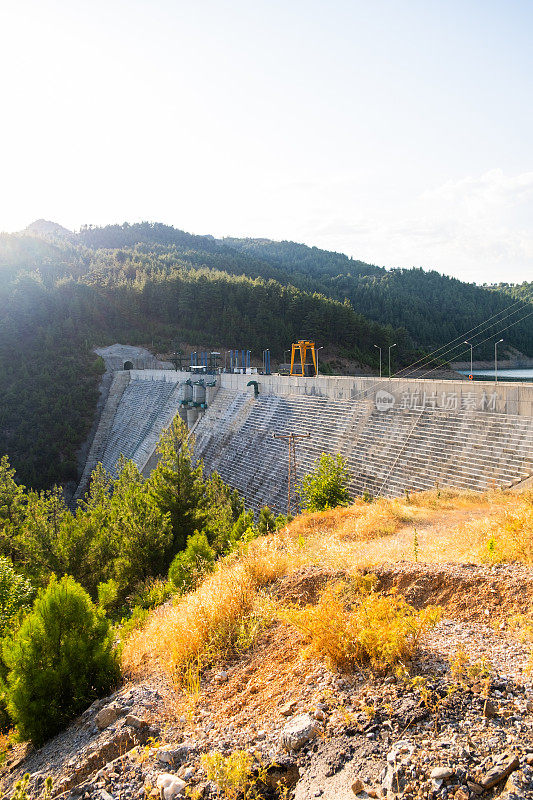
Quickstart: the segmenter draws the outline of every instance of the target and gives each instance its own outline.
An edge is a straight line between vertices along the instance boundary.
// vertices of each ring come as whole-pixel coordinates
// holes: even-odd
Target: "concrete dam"
[[[80,497],[86,490],[92,469],[99,461],[113,474],[120,456],[133,459],[145,476],[157,462],[156,446],[161,433],[179,412],[195,437],[194,455],[203,461],[207,474],[215,471],[244,497],[248,507],[256,509],[268,504],[275,512],[287,511],[288,450],[286,441],[273,438],[274,434],[310,434],[296,442],[298,478],[311,471],[315,460],[323,453],[340,454],[347,460],[351,495],[371,494],[392,497],[437,486],[476,490],[522,486],[533,483],[533,383],[521,383],[414,380],[398,378],[330,377],[301,378],[270,375],[224,374],[204,377],[207,387],[190,386],[191,373],[161,369],[115,371],[78,491]],[[195,391],[198,404],[182,402]],[[251,378],[257,381],[258,395],[248,384]]]

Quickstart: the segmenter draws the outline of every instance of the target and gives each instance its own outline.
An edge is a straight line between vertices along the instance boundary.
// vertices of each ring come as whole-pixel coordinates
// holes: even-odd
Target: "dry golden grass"
[[[190,670],[191,662],[203,667],[230,650],[243,622],[253,611],[258,599],[258,590],[304,563],[304,552],[295,537],[286,532],[275,536],[258,539],[248,544],[236,557],[221,563],[215,573],[211,575],[193,592],[184,596],[172,607],[163,607],[155,612],[142,630],[133,633],[125,644],[123,654],[123,664],[128,674],[139,675],[159,669],[170,675],[179,683]]]
[[[356,667],[370,666],[373,671],[382,672],[410,660],[417,648],[421,636],[438,622],[441,610],[430,606],[418,612],[401,596],[394,593],[380,594],[373,591],[368,575],[354,583],[341,582],[326,586],[316,604],[300,608],[296,606],[282,608],[279,612],[280,619],[293,625],[303,633],[310,653],[326,658],[334,669],[350,670]]]
[[[497,491],[484,494],[447,491],[423,492],[401,500],[378,500],[370,504],[358,501],[350,507],[299,516],[282,532],[253,541],[237,554],[219,564],[217,569],[193,592],[180,598],[174,606],[166,606],[154,612],[143,629],[133,633],[124,646],[123,663],[126,673],[139,676],[160,670],[180,682],[195,664],[198,669],[232,651],[236,639],[260,611],[261,589],[281,577],[311,565],[337,569],[353,574],[381,563],[402,560],[437,562],[449,561],[482,563],[487,557],[487,531],[495,528],[506,531],[505,538],[496,538],[501,556],[531,563],[532,496]],[[414,548],[415,527],[417,544]]]
[[[407,523],[421,520],[425,518],[427,509],[414,507],[402,500],[388,500],[379,498],[370,504],[358,498],[352,506],[308,514],[304,514],[296,518],[291,525],[291,531],[294,535],[306,537],[315,534],[324,534],[331,530],[339,540],[366,540],[390,535],[394,533]]]
[[[520,562],[533,567],[533,504],[526,498],[518,500],[514,508],[508,509],[489,518],[471,522],[466,526],[468,533],[477,544],[479,549],[481,558],[492,563],[507,561]]]

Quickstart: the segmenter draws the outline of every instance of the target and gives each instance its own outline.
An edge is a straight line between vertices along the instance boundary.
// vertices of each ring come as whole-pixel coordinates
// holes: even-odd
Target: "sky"
[[[533,47],[533,3],[529,0],[49,0],[2,0],[0,7],[0,230],[15,231],[41,217],[77,230],[82,225],[146,220],[163,222],[197,234],[262,237],[300,241],[386,267],[424,267],[476,282],[533,280]]]

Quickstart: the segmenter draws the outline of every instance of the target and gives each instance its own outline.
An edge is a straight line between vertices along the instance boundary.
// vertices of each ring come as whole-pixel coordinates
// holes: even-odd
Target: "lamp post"
[[[379,376],[381,380],[382,374],[382,348],[374,343],[374,347],[379,350]],[[389,368],[389,372],[390,374],[390,370]]]
[[[497,345],[502,342],[503,342],[503,338],[499,339],[501,340],[496,341],[494,346],[495,358],[495,382],[496,384],[498,380],[497,369]]]
[[[319,350],[324,349],[324,346],[321,346],[316,349],[316,361],[317,375],[318,377],[319,371],[319,358],[318,354]]]
[[[388,367],[389,379],[391,376],[391,349],[397,345],[397,343],[392,344],[394,345],[389,346],[388,351]]]
[[[470,358],[471,364],[470,375],[474,374],[473,373],[473,346],[470,342],[466,341],[464,341],[464,344],[468,345],[470,347],[471,351],[471,360]]]

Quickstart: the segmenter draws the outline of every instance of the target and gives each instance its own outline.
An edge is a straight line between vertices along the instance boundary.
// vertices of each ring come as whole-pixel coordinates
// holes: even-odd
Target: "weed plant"
[[[225,757],[220,753],[215,751],[202,755],[201,762],[209,780],[213,781],[217,786],[218,790],[226,800],[254,800],[260,796],[259,788],[266,776],[266,769],[262,766],[254,769],[254,757],[248,752],[244,750],[238,750]]]

